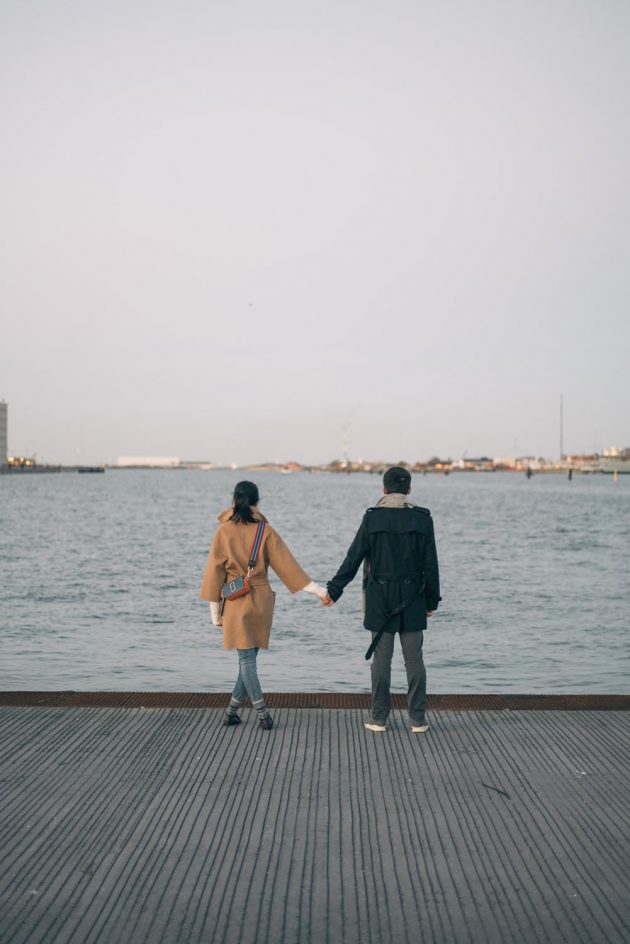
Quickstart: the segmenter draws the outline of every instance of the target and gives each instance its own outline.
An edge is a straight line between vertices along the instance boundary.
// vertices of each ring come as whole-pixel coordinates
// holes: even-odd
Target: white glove
[[[311,593],[317,595],[321,599],[327,596],[327,590],[312,581],[310,581],[306,586],[302,588],[302,592]]]
[[[220,609],[221,605],[219,602],[215,602],[211,601],[209,604],[210,608],[212,622],[213,626],[222,626],[221,614]]]

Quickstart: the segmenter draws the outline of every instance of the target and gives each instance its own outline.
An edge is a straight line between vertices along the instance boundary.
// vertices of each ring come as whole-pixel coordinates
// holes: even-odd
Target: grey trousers
[[[374,652],[371,666],[372,688],[372,720],[382,724],[386,723],[390,709],[391,664],[393,653],[395,636],[398,635],[402,648],[408,684],[407,698],[409,715],[412,722],[421,724],[425,721],[426,699],[426,672],[423,659],[423,631],[412,631],[399,634],[384,633]],[[373,640],[377,635],[372,633]]]

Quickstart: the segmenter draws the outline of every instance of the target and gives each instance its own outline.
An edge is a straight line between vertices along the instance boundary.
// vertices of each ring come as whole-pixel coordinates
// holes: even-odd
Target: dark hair
[[[399,493],[406,494],[409,492],[411,484],[411,476],[409,472],[402,467],[392,467],[386,471],[383,477],[383,483],[385,490],[389,493]]]
[[[259,500],[259,491],[257,485],[249,481],[241,481],[235,485],[233,496],[234,502],[234,510],[229,520],[239,523],[255,523],[256,520],[252,514],[250,508],[258,504]]]

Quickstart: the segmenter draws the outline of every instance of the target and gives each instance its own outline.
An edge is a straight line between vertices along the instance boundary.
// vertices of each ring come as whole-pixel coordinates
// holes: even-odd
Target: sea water
[[[365,512],[381,495],[381,477],[363,474],[150,470],[109,470],[103,475],[52,474],[0,476],[0,689],[156,690],[223,691],[231,689],[236,673],[236,653],[222,649],[221,630],[211,626],[208,604],[198,600],[198,590],[218,513],[229,505],[233,483],[246,476],[259,483],[262,509],[312,579],[325,584],[339,566]],[[630,623],[630,478],[601,476],[536,475],[531,479],[510,472],[413,476],[412,499],[433,511],[444,598],[424,637],[429,690],[433,692],[630,693],[628,646]],[[327,611],[313,595],[291,594],[271,575],[277,599],[270,649],[259,657],[260,678],[266,691],[369,691],[369,668],[363,657],[371,636],[361,627],[360,572],[336,606]],[[403,661],[396,649],[392,688],[404,691]]]

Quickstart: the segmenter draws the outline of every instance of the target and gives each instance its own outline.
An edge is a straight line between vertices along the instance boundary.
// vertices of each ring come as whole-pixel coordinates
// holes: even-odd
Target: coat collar
[[[233,508],[229,508],[221,513],[218,517],[219,522],[226,523],[230,518],[233,512]],[[252,507],[251,510],[253,517],[258,521],[263,521],[267,524],[267,519],[256,507]]]

